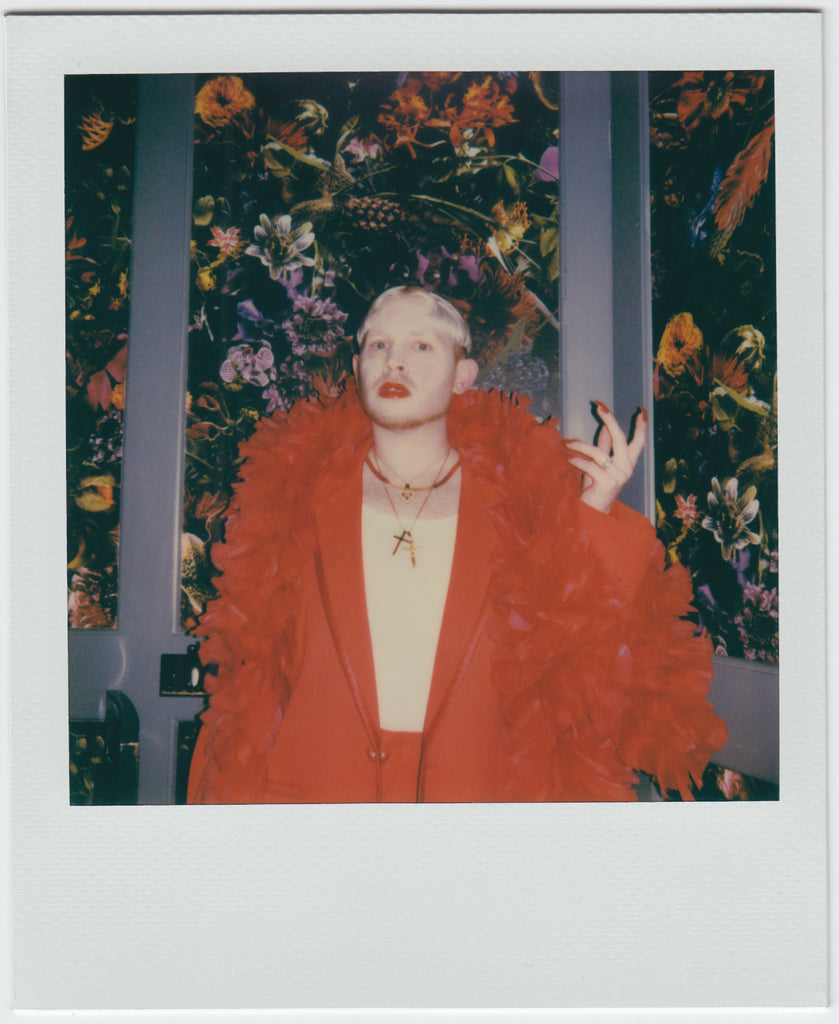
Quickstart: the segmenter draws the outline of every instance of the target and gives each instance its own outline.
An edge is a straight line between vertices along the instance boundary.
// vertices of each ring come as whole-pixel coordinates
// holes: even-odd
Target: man
[[[564,441],[551,424],[540,425],[513,399],[470,389],[476,374],[467,326],[452,305],[422,289],[395,288],[377,298],[358,333],[354,388],[326,410],[310,402],[262,423],[242,452],[246,458],[223,545],[215,559],[223,574],[202,624],[202,661],[217,668],[192,764],[188,799],[193,802],[632,800],[640,769],[688,799],[711,753],[725,743],[726,729],[705,699],[711,676],[711,645],[684,619],[691,597],[688,575],[680,566],[663,572],[662,550],[648,521],[615,502],[643,448],[647,416],[642,409],[629,442],[605,405],[597,404],[604,430],[598,446]]]

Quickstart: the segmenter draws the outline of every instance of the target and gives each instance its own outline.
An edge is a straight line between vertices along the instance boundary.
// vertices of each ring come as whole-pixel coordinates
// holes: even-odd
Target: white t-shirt
[[[394,515],[362,505],[362,541],[364,578],[378,699],[380,726],[385,730],[421,732],[423,728],[437,647],[451,572],[458,515],[437,519],[419,520],[411,530],[415,548],[416,566],[412,565],[408,547],[404,542],[393,554],[401,529]]]

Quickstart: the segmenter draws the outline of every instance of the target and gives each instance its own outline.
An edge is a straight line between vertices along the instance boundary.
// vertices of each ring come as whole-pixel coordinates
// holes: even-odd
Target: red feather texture
[[[729,235],[741,224],[749,207],[753,204],[758,192],[768,176],[772,153],[774,132],[774,117],[770,117],[763,129],[751,139],[744,149],[733,160],[721,184],[713,206],[716,224],[721,231]]]
[[[690,778],[698,781],[710,754],[724,744],[727,730],[706,699],[711,677],[711,644],[682,619],[691,601],[689,576],[680,565],[664,571],[663,549],[658,545],[632,604],[593,555],[591,541],[578,526],[579,474],[569,463],[563,439],[551,424],[539,425],[518,399],[475,390],[455,399],[449,418],[452,440],[493,504],[489,510],[503,543],[493,566],[488,631],[496,651],[492,677],[508,727],[500,800],[632,800],[636,769],[655,775],[662,789],[674,789],[691,798]],[[247,458],[227,527],[227,541],[215,558],[224,575],[198,630],[209,638],[201,646],[202,661],[218,665],[218,677],[207,685],[212,699],[203,720],[210,733],[202,799],[208,802],[260,801],[266,756],[273,744],[296,676],[303,624],[296,620],[295,598],[303,569],[315,549],[312,512],[334,479],[344,479],[370,437],[369,426],[351,390],[326,409],[307,403],[261,424],[241,453]]]

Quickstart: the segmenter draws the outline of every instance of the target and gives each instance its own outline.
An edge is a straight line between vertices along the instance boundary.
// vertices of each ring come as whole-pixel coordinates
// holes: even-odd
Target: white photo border
[[[213,1010],[321,1008],[819,1006],[827,1004],[824,573],[824,405],[818,373],[823,365],[821,23],[818,13],[390,13],[334,14],[16,16],[6,20],[11,571],[12,895],[15,1006],[36,1011],[147,1009]],[[63,79],[65,74],[339,70],[448,69],[465,67],[594,70],[772,68],[776,90],[781,584],[781,800],[762,804],[70,808],[66,789],[66,653],[63,404]]]

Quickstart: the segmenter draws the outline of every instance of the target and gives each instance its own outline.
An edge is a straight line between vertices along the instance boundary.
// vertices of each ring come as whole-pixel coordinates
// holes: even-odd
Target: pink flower
[[[229,347],[226,359],[220,369],[220,377],[226,385],[233,386],[242,381],[264,387],[269,384],[269,380],[277,378],[273,352],[269,346],[263,345],[256,353],[248,343]]]
[[[217,247],[223,256],[236,255],[241,249],[243,244],[240,237],[239,229],[235,226],[231,227],[225,231],[213,224],[211,231],[213,238],[208,244],[211,246]]]
[[[381,145],[371,137],[364,141],[361,140],[357,137],[353,137],[348,144],[344,147],[344,152],[352,153],[353,159],[353,163],[359,163],[366,158],[375,159],[379,154],[381,150]]]
[[[696,507],[697,495],[691,494],[686,498],[676,494],[675,498],[677,507],[674,515],[681,520],[685,527],[690,527],[696,520],[699,514]]]
[[[559,151],[557,146],[552,146],[544,150],[540,160],[540,167],[533,171],[533,176],[537,179],[543,181],[558,181],[559,173]]]

